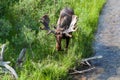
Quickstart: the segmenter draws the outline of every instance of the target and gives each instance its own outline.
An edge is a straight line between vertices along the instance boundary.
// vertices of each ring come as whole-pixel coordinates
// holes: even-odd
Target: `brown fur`
[[[57,24],[56,33],[55,37],[56,35],[56,48],[58,51],[62,50],[61,47],[61,43],[62,39],[66,39],[66,48],[68,48],[69,43],[70,39],[71,38],[65,35],[66,34],[61,34],[61,32],[62,32],[67,29],[68,29],[72,19],[72,15],[74,15],[74,11],[72,9],[68,8],[65,8],[61,10],[59,18]],[[71,34],[71,33],[70,32],[70,34]]]
[[[68,29],[70,25],[72,20],[72,16],[74,15],[74,11],[72,9],[68,8],[65,8],[61,10],[59,18],[57,22],[57,26],[55,30],[56,31],[54,31],[49,28],[49,24],[50,20],[48,16],[49,15],[44,15],[40,20],[40,21],[44,26],[45,27],[41,29],[49,31],[47,32],[49,33],[54,33],[56,38],[56,48],[58,51],[62,50],[61,47],[61,43],[62,39],[66,39],[66,47],[67,49],[69,44],[70,38],[71,37],[64,33],[63,32]],[[71,35],[72,33],[73,32],[69,33],[67,33]]]

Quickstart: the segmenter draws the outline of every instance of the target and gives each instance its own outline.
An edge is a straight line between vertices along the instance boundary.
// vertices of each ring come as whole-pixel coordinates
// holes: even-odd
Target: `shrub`
[[[9,40],[11,38],[10,33],[11,29],[12,31],[12,26],[9,21],[4,19],[0,19],[0,42],[4,43],[5,42],[7,41],[5,40]]]

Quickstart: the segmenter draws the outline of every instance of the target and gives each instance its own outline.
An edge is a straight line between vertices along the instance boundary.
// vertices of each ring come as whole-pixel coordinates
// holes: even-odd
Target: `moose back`
[[[48,15],[44,15],[41,19],[40,17],[40,21],[44,26],[45,27],[40,29],[45,30],[49,31],[48,32],[48,34],[53,33],[55,35],[56,41],[56,48],[58,51],[62,50],[61,45],[61,43],[62,39],[66,39],[66,47],[64,48],[68,48],[69,43],[70,39],[72,36],[72,32],[76,31],[76,29],[77,29],[75,25],[76,25],[77,20],[77,16],[75,14],[74,16],[74,11],[70,8],[65,8],[61,10],[60,13],[59,20],[58,18],[57,24],[55,30],[51,30],[49,26],[50,19],[49,19]]]

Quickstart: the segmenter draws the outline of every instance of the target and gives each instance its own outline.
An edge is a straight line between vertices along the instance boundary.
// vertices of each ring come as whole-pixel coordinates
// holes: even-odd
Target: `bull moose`
[[[77,17],[78,16],[74,15],[74,11],[70,8],[66,8],[68,7],[65,8],[60,11],[60,15],[58,21],[57,22],[57,26],[56,24],[55,30],[51,30],[49,26],[50,19],[49,19],[48,15],[44,15],[41,19],[40,17],[40,21],[44,26],[44,27],[40,29],[45,30],[49,31],[48,32],[48,34],[53,33],[55,35],[56,41],[56,49],[59,51],[63,50],[61,48],[61,43],[62,39],[66,39],[66,48],[68,48],[69,43],[70,39],[72,36],[72,32],[76,31],[77,27],[75,25],[77,21]]]

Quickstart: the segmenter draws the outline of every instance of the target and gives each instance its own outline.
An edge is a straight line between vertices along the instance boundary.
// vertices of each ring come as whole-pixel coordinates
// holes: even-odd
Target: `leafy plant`
[[[12,26],[9,21],[4,19],[0,19],[0,42],[4,43],[5,42],[7,41],[5,40],[9,40],[11,38],[9,34],[12,29]]]

